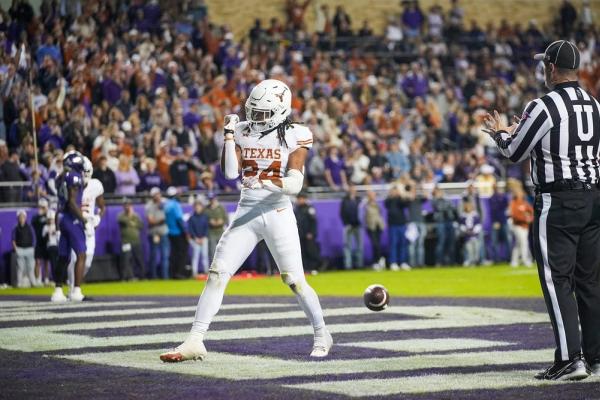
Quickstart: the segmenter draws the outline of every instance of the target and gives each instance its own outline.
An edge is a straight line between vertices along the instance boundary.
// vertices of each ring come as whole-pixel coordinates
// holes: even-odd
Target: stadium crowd
[[[389,231],[400,247],[391,264],[409,263],[404,250],[414,256],[412,265],[421,265],[419,249],[404,244],[407,235],[389,215],[392,207],[408,207],[409,211],[397,213],[398,218],[420,215],[414,187],[443,206],[437,183],[477,181],[474,196],[491,196],[496,178],[514,178],[516,191],[522,191],[528,177],[528,163],[510,166],[500,161],[488,136],[481,130],[486,109],[498,109],[505,118],[520,113],[526,102],[543,91],[540,72],[531,56],[557,37],[572,39],[581,49],[581,85],[596,96],[600,90],[597,32],[588,0],[578,10],[567,0],[563,1],[555,23],[544,29],[535,21],[481,25],[466,20],[459,0],[445,11],[437,5],[423,11],[417,1],[404,1],[397,16],[389,16],[383,35],[375,35],[366,19],[358,30],[352,30],[351,17],[341,4],[334,9],[308,1],[288,0],[286,19],[257,20],[248,34],[236,39],[228,26],[211,23],[209,11],[202,0],[174,1],[43,1],[37,15],[26,0],[14,0],[10,9],[0,11],[0,120],[0,181],[30,181],[26,189],[0,188],[1,201],[33,201],[54,195],[53,179],[62,169],[62,155],[72,147],[85,153],[95,164],[94,176],[103,183],[106,195],[125,196],[173,186],[179,190],[198,189],[209,195],[239,190],[239,180],[227,180],[218,166],[224,115],[237,112],[243,119],[245,98],[256,83],[267,77],[284,80],[293,90],[294,120],[306,124],[314,133],[314,144],[307,166],[307,184],[352,193],[351,186],[397,183],[387,199]],[[468,244],[468,264],[484,260],[477,204],[463,207],[452,217],[435,216],[438,240],[436,264],[451,261],[442,259],[456,234],[450,227],[459,224]],[[304,20],[307,12],[316,13],[316,27],[308,29]],[[352,265],[352,246],[345,246],[345,265]],[[375,241],[378,222],[368,226]],[[355,230],[347,229],[347,238],[357,237]],[[32,134],[35,125],[37,158]]]

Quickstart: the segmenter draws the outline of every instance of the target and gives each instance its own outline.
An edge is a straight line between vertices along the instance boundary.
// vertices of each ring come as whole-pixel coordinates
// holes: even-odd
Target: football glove
[[[249,177],[243,177],[242,180],[242,186],[249,189],[260,189],[264,186],[262,182],[258,177],[259,176],[253,176]]]
[[[88,215],[90,216],[86,216],[86,225],[89,225],[95,228],[100,224],[101,219],[99,215]]]
[[[239,123],[239,119],[238,115],[234,114],[229,114],[224,117],[224,134],[233,134],[235,129],[236,124]]]

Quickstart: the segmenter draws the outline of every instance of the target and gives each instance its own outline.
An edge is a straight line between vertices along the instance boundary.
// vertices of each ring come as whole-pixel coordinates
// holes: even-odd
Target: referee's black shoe
[[[590,376],[586,366],[585,361],[579,357],[569,361],[557,361],[551,366],[535,375],[535,378],[541,380],[555,380],[559,381],[566,380],[581,380]]]

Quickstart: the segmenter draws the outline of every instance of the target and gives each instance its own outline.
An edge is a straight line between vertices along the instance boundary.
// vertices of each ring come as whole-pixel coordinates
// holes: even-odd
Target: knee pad
[[[208,279],[207,284],[226,285],[231,278],[231,274],[225,270],[220,262],[214,260],[208,272]]]
[[[303,283],[305,282],[304,275],[299,278],[291,273],[282,272],[281,274],[281,278],[284,283],[290,287],[293,292],[297,294],[301,294],[302,293]]]

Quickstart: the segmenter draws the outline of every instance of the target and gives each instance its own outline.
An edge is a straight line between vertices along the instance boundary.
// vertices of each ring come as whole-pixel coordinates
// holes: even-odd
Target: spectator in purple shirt
[[[402,20],[407,38],[414,38],[419,36],[424,19],[423,13],[421,11],[416,1],[412,1],[407,3],[407,4],[402,15]]]
[[[107,73],[104,77],[102,84],[102,93],[105,100],[112,104],[116,104],[120,100],[122,87]]]
[[[479,245],[480,247],[479,234],[482,228],[480,217],[472,203],[466,202],[463,206],[463,212],[460,218],[460,231],[463,236],[464,242],[463,248],[464,256],[463,266],[469,266],[478,265],[480,260],[479,261],[480,252]]]
[[[155,187],[160,188],[164,188],[161,177],[160,176],[156,169],[156,161],[151,158],[146,158],[144,161],[145,170],[142,173],[140,177],[140,182],[137,188],[137,192],[148,192],[151,188]]]
[[[325,159],[324,163],[325,167],[325,171],[324,173],[326,181],[330,188],[339,191],[340,187],[345,188],[347,187],[347,178],[345,170],[346,167],[343,158],[339,156],[339,151],[337,147],[333,146],[329,148],[328,155]]]
[[[405,91],[406,95],[412,98],[425,96],[428,92],[429,86],[427,77],[423,74],[421,65],[415,61],[411,66],[411,71],[407,74],[402,82],[402,89]]]
[[[491,234],[493,257],[494,262],[507,261],[510,255],[510,238],[506,212],[508,208],[509,202],[508,196],[503,189],[494,186],[494,193],[489,199],[489,208],[491,221],[492,225]],[[500,247],[501,243],[505,246],[505,250],[504,257],[501,257]]]
[[[121,154],[119,158],[119,166],[115,174],[117,185],[115,193],[121,195],[134,195],[136,192],[136,187],[140,182],[139,176],[136,171],[131,164],[131,158],[125,154]]]
[[[231,46],[226,49],[225,55],[223,59],[223,68],[228,79],[231,79],[236,69],[240,66],[241,62],[237,54],[237,50],[235,46]]]
[[[160,5],[158,4],[158,0],[152,0],[144,6],[143,11],[143,15],[144,23],[149,29],[147,30],[156,32],[160,30],[160,21],[162,13],[161,12]]]

